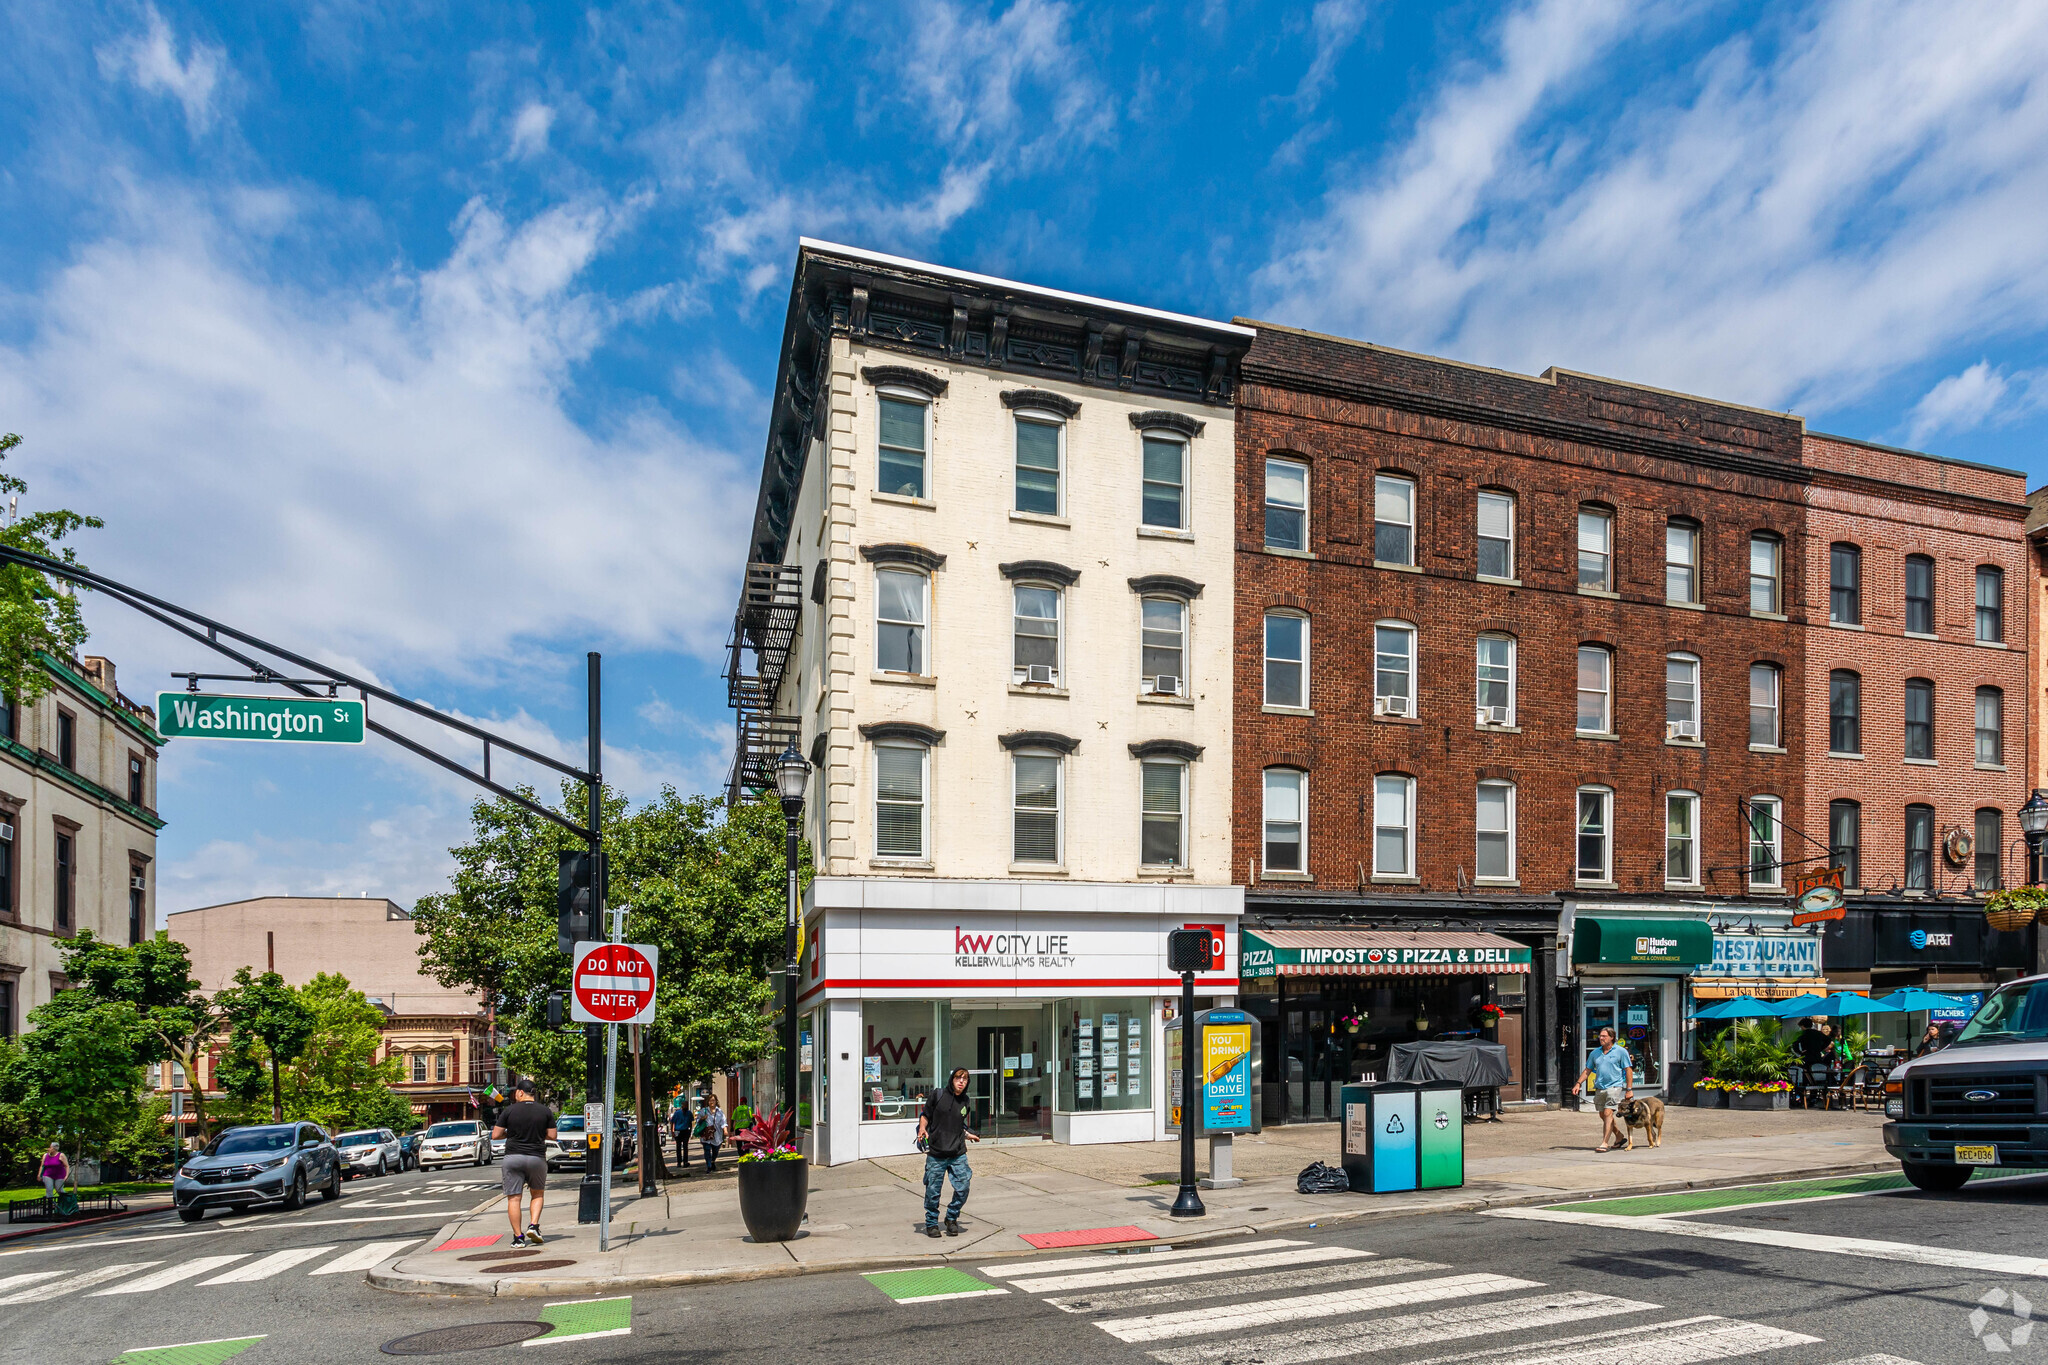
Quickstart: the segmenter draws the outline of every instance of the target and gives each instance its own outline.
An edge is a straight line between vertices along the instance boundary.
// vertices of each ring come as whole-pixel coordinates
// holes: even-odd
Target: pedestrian
[[[751,1104],[743,1097],[736,1104],[731,1116],[731,1124],[734,1131],[743,1131],[752,1127],[755,1122],[755,1115]]]
[[[952,1183],[952,1196],[947,1208],[944,1225],[945,1236],[957,1236],[960,1232],[958,1217],[968,1197],[972,1174],[966,1156],[966,1143],[980,1141],[973,1129],[972,1116],[966,1097],[969,1074],[967,1068],[955,1068],[945,1087],[929,1096],[919,1119],[917,1132],[918,1146],[926,1152],[924,1175],[925,1197],[925,1235],[936,1240],[941,1234],[938,1223],[940,1197],[948,1177]]]
[[[689,1166],[689,1147],[694,1117],[687,1092],[679,1095],[670,1117],[670,1127],[680,1166],[686,1172]]]
[[[1602,1119],[1602,1142],[1594,1150],[1603,1154],[1626,1139],[1626,1127],[1619,1121],[1618,1108],[1632,1099],[1633,1090],[1631,1061],[1627,1050],[1616,1045],[1614,1029],[1603,1026],[1598,1033],[1599,1047],[1589,1054],[1579,1082],[1573,1089],[1574,1097],[1582,1093],[1589,1077],[1594,1085],[1596,1108]]]
[[[58,1143],[52,1141],[41,1161],[40,1176],[48,1198],[53,1201],[57,1198],[65,1181],[70,1176],[70,1169]]]
[[[1912,1054],[1913,1058],[1923,1057],[1941,1049],[1946,1044],[1942,1025],[1930,1019],[1922,1038]]]
[[[515,1102],[500,1111],[490,1136],[507,1140],[506,1153],[502,1163],[502,1184],[515,1245],[541,1246],[543,1240],[539,1225],[545,1193],[547,1140],[557,1138],[555,1113],[535,1100],[531,1081],[521,1080],[514,1083]],[[531,1190],[531,1215],[522,1228],[524,1195]]]
[[[715,1173],[717,1155],[727,1136],[727,1117],[714,1093],[706,1097],[698,1115],[698,1130],[702,1143],[705,1168],[707,1173]]]
[[[1801,1061],[1808,1064],[1814,1064],[1824,1060],[1828,1052],[1829,1042],[1825,1024],[1817,1017],[1805,1020],[1801,1031],[1795,1040],[1794,1048]]]

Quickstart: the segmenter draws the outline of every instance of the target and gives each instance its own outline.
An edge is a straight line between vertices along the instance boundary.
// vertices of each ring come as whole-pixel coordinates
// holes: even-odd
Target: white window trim
[[[1784,584],[1784,541],[1773,534],[1753,532],[1749,539],[1750,569],[1746,583],[1752,613],[1774,616],[1783,614],[1785,605]],[[1769,608],[1756,608],[1754,601],[1754,563],[1755,547],[1760,543],[1769,544],[1772,554],[1772,571],[1770,575],[1772,602]]]
[[[1012,752],[1010,784],[1011,796],[1009,808],[1011,816],[1011,865],[1028,870],[1057,870],[1065,867],[1065,816],[1067,812],[1067,785],[1065,779],[1065,757],[1051,750],[1021,749]],[[1026,861],[1017,857],[1017,817],[1022,812],[1017,803],[1016,778],[1016,760],[1020,758],[1051,758],[1055,766],[1054,841],[1055,858],[1051,861],[1035,860]]]
[[[1307,462],[1280,456],[1267,455],[1261,468],[1262,478],[1260,512],[1261,547],[1265,549],[1277,549],[1286,554],[1307,554],[1312,546],[1310,468]],[[1302,520],[1301,546],[1297,549],[1273,546],[1265,537],[1265,512],[1272,507],[1299,512]],[[1303,499],[1299,509],[1275,503],[1270,498],[1270,467],[1277,464],[1300,470],[1302,477]]]
[[[1771,741],[1766,745],[1759,745],[1752,734],[1749,743],[1750,749],[1783,749],[1783,669],[1766,661],[1754,661],[1750,667],[1751,678],[1759,667],[1767,669],[1772,676],[1772,703],[1770,708],[1773,719]],[[1752,720],[1756,708],[1752,694],[1749,710]]]
[[[895,677],[931,677],[937,674],[932,654],[933,632],[931,627],[932,607],[932,581],[929,573],[895,564],[875,565],[870,578],[870,588],[875,602],[871,616],[875,629],[872,658],[875,672]],[[923,672],[916,674],[884,669],[880,657],[881,627],[885,624],[909,624],[901,622],[885,622],[880,614],[881,602],[879,579],[882,573],[902,574],[920,579],[924,622],[918,627],[922,632]]]
[[[1308,802],[1308,772],[1303,769],[1274,765],[1261,770],[1261,796],[1260,875],[1299,879],[1307,877],[1309,866],[1310,814]],[[1300,868],[1275,871],[1265,866],[1265,850],[1268,842],[1267,829],[1272,822],[1267,807],[1268,792],[1267,779],[1274,773],[1286,774],[1293,778],[1297,796],[1299,838]]]
[[[1013,412],[1011,463],[1012,494],[1011,512],[1018,515],[1066,517],[1067,513],[1071,475],[1067,436],[1068,426],[1067,419],[1058,413],[1043,409],[1019,408]],[[1018,471],[1020,467],[1016,445],[1016,424],[1025,422],[1054,427],[1057,433],[1056,508],[1050,513],[1026,511],[1018,507]]]
[[[1702,885],[1702,846],[1703,842],[1700,817],[1703,804],[1699,793],[1686,789],[1678,789],[1665,792],[1665,828],[1663,832],[1665,865],[1665,887],[1670,888],[1694,888]],[[1683,880],[1674,879],[1671,872],[1669,852],[1671,839],[1669,816],[1673,800],[1689,802],[1690,810],[1691,878]]]
[[[1374,776],[1372,840],[1372,876],[1409,880],[1417,878],[1416,849],[1416,827],[1418,822],[1416,807],[1416,779],[1401,774],[1383,773]],[[1383,827],[1378,822],[1378,796],[1380,783],[1389,780],[1400,782],[1404,788],[1404,868],[1395,872],[1382,869],[1379,860],[1379,835]]]
[[[1613,788],[1598,784],[1585,784],[1575,790],[1573,836],[1574,879],[1578,884],[1612,884],[1615,829],[1615,794]],[[1579,807],[1581,799],[1589,794],[1601,799],[1603,815],[1602,864],[1598,876],[1588,876],[1578,860],[1579,820]]]
[[[1182,760],[1153,758],[1141,760],[1138,765],[1139,777],[1140,866],[1148,870],[1185,872],[1189,870],[1189,797],[1190,793],[1189,764]],[[1170,863],[1153,863],[1144,861],[1143,840],[1146,811],[1144,805],[1144,769],[1148,766],[1171,766],[1177,769],[1180,787],[1179,794],[1179,844],[1177,861]]]
[[[1171,530],[1188,531],[1191,519],[1192,441],[1179,432],[1168,428],[1144,428],[1136,433],[1139,442],[1138,455],[1139,488],[1140,502],[1138,524],[1141,528],[1157,531]],[[1144,442],[1148,440],[1177,444],[1181,450],[1180,517],[1178,524],[1172,527],[1159,526],[1144,519],[1144,489],[1149,480],[1144,475]]]
[[[1604,592],[1613,591],[1615,558],[1615,518],[1613,513],[1603,508],[1581,504],[1577,509],[1574,521],[1574,557],[1572,567],[1575,586],[1582,592]],[[1579,564],[1578,556],[1585,552],[1581,539],[1583,529],[1579,519],[1589,515],[1598,517],[1605,526],[1606,549],[1599,552],[1604,560],[1602,583],[1597,587],[1590,587],[1578,581]]]
[[[870,748],[877,751],[884,749],[916,751],[920,756],[920,807],[919,852],[915,854],[890,853],[880,850],[879,841],[881,800],[879,790],[879,757],[875,757],[870,766],[870,813],[874,828],[871,839],[872,858],[881,862],[913,864],[928,864],[931,860],[931,830],[932,783],[930,746],[912,742],[887,740],[874,743]]]
[[[1703,526],[1681,518],[1671,518],[1667,520],[1663,562],[1666,572],[1665,581],[1666,601],[1696,606],[1702,599],[1702,558]],[[1669,571],[1675,564],[1690,569],[1691,582],[1690,595],[1684,598],[1672,598],[1669,594]],[[1675,560],[1671,559],[1670,534],[1673,530],[1685,530],[1690,534],[1691,555],[1689,560]]]
[[[1481,632],[1475,639],[1474,656],[1475,701],[1476,721],[1482,725],[1516,725],[1518,715],[1518,642],[1514,636],[1496,631]],[[1505,641],[1508,647],[1508,668],[1506,717],[1504,721],[1494,721],[1486,717],[1477,699],[1480,680],[1478,671],[1480,667],[1479,650],[1482,643],[1490,639]]]
[[[1673,651],[1665,655],[1666,669],[1665,685],[1666,701],[1666,740],[1683,739],[1704,741],[1703,691],[1703,675],[1702,662],[1699,657],[1683,651]],[[1693,733],[1688,737],[1672,728],[1684,722],[1673,722],[1670,717],[1670,665],[1675,662],[1689,664],[1691,671],[1691,699]]]
[[[1518,500],[1512,492],[1496,488],[1482,488],[1477,491],[1474,504],[1475,518],[1475,576],[1490,581],[1512,582],[1518,580],[1518,553],[1516,520],[1518,511]],[[1494,575],[1477,572],[1477,541],[1498,538],[1485,536],[1479,525],[1479,509],[1483,501],[1489,497],[1506,502],[1507,518],[1507,574]]]
[[[1017,676],[1019,666],[1015,662],[1016,643],[1018,638],[1017,625],[1019,618],[1017,595],[1021,589],[1049,591],[1053,594],[1055,609],[1054,660],[1050,685],[1055,689],[1065,688],[1067,675],[1064,662],[1068,630],[1066,591],[1061,585],[1049,582],[1019,579],[1012,583],[1011,636],[1011,665],[1010,680],[1012,685],[1025,685],[1028,679]]]
[[[875,388],[876,397],[875,426],[876,444],[874,465],[875,491],[882,496],[900,498],[904,495],[888,493],[880,487],[880,466],[883,447],[880,437],[881,398],[915,404],[922,409],[924,422],[923,479],[923,494],[913,501],[934,502],[933,476],[935,419],[932,396],[903,386],[884,385]]]
[[[1405,475],[1375,471],[1374,477],[1374,501],[1372,525],[1374,532],[1374,562],[1415,566],[1419,549],[1416,527],[1419,516],[1418,498],[1419,488],[1418,481]],[[1407,522],[1389,521],[1384,524],[1405,526],[1409,533],[1408,558],[1398,561],[1381,561],[1377,555],[1377,528],[1382,522],[1378,512],[1378,493],[1381,482],[1393,482],[1405,485],[1408,490],[1409,512]]]
[[[1617,733],[1614,709],[1614,684],[1615,650],[1601,645],[1580,645],[1574,654],[1574,693],[1575,727],[1577,723],[1578,695],[1587,690],[1578,686],[1577,669],[1580,653],[1587,650],[1594,650],[1603,656],[1605,662],[1604,685],[1598,692],[1604,699],[1606,730],[1575,729],[1575,733],[1581,735],[1611,735]]]
[[[1139,597],[1139,618],[1140,690],[1142,695],[1176,695],[1184,699],[1192,693],[1186,672],[1191,656],[1191,636],[1192,616],[1191,605],[1186,599],[1157,593]],[[1157,675],[1143,674],[1144,660],[1145,605],[1153,602],[1171,603],[1178,609],[1180,624],[1180,647],[1182,672],[1178,675],[1180,690],[1177,694],[1160,694],[1152,690],[1152,684]]]
[[[1751,875],[1747,878],[1752,887],[1768,889],[1780,889],[1784,884],[1782,863],[1783,859],[1783,801],[1775,796],[1755,796],[1750,799],[1751,808],[1768,804],[1772,815],[1773,837],[1769,845],[1773,867],[1771,874],[1772,880],[1760,880]],[[1755,829],[1746,819],[1744,843],[1746,874],[1753,865],[1751,852],[1755,842]]]
[[[1312,699],[1310,661],[1313,627],[1312,619],[1305,613],[1283,610],[1263,612],[1261,620],[1262,638],[1262,670],[1261,683],[1262,705],[1289,710],[1311,710]],[[1267,691],[1267,678],[1266,667],[1273,657],[1267,654],[1266,621],[1274,617],[1298,620],[1302,623],[1302,645],[1299,663],[1301,674],[1300,700],[1296,703],[1283,703],[1274,701]],[[1284,659],[1279,662],[1292,662]]]
[[[1408,694],[1402,700],[1406,708],[1400,715],[1410,719],[1416,718],[1419,712],[1419,631],[1413,623],[1398,619],[1387,619],[1374,622],[1373,650],[1374,715],[1382,715],[1384,703],[1391,699],[1380,691],[1380,676],[1378,634],[1381,629],[1398,630],[1407,633],[1409,643],[1407,668]],[[1389,709],[1384,714],[1396,714]]]
[[[1498,780],[1488,780],[1477,783],[1475,790],[1475,813],[1474,882],[1485,884],[1492,884],[1516,881],[1518,876],[1517,845],[1517,788],[1513,782]],[[1507,871],[1503,877],[1481,876],[1477,870],[1478,836],[1482,833],[1477,824],[1478,797],[1476,788],[1497,787],[1505,790]]]

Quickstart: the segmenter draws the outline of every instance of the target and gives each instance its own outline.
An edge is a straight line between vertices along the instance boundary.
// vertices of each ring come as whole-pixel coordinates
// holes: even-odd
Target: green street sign
[[[158,732],[165,737],[352,744],[365,742],[367,706],[360,700],[218,695],[187,692],[160,692],[158,699]]]

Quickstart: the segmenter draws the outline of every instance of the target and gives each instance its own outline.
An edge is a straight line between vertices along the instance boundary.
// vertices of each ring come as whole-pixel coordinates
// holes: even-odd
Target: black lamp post
[[[801,915],[799,866],[801,821],[811,765],[791,742],[775,762],[776,784],[786,823],[786,891],[784,1037],[782,1079],[783,1100],[791,1117],[791,1141],[795,1142],[799,1088],[797,999],[799,976],[799,934]]]
[[[2043,880],[2043,847],[2044,835],[2048,835],[2048,791],[2036,788],[2018,811],[2017,817],[2028,848],[2027,886],[2039,886]]]

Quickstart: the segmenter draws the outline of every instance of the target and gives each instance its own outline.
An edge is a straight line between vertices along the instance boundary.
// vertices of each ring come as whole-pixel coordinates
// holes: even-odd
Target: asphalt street
[[[448,1215],[487,1195],[496,1171],[463,1169],[354,1183],[340,1204],[212,1218],[195,1228],[152,1218],[0,1247],[0,1362],[102,1362],[174,1365],[223,1359],[225,1347],[156,1355],[146,1349],[225,1339],[250,1342],[231,1358],[249,1365],[386,1360],[383,1345],[412,1334],[459,1327],[546,1340],[442,1353],[461,1360],[877,1362],[916,1360],[1145,1362],[1160,1365],[1277,1365],[1318,1360],[1495,1365],[1681,1365],[1724,1358],[1794,1365],[1944,1365],[1999,1354],[2048,1356],[2048,1336],[2032,1340],[2033,1302],[2048,1312],[2048,1176],[1978,1182],[1953,1195],[1920,1194],[1884,1177],[1464,1215],[1354,1221],[1126,1253],[1065,1251],[900,1274],[833,1274],[637,1293],[597,1305],[391,1294],[367,1287],[360,1267],[434,1235]],[[574,1176],[556,1176],[551,1219],[572,1216]],[[1332,1196],[1335,1209],[1363,1196]]]

